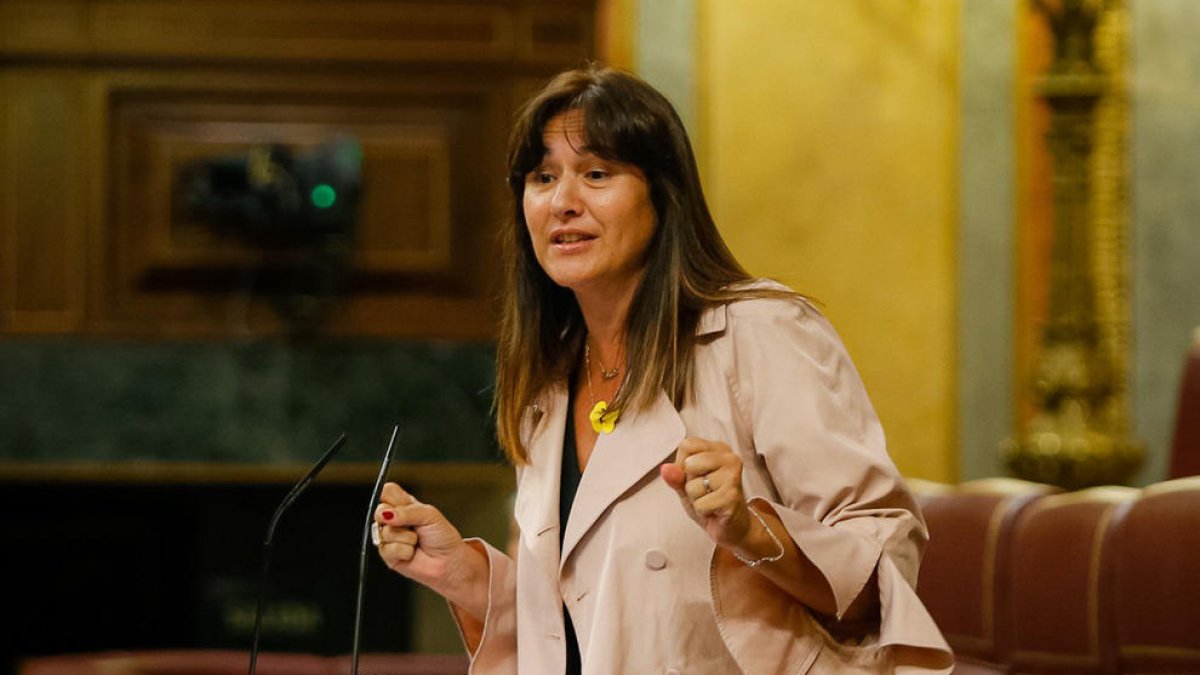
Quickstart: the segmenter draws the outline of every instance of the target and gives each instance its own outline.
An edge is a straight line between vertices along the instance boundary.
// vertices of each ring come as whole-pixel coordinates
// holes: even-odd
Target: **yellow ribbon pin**
[[[602,400],[595,403],[589,415],[589,420],[594,431],[598,433],[612,433],[620,413],[620,410],[609,410],[607,401]]]

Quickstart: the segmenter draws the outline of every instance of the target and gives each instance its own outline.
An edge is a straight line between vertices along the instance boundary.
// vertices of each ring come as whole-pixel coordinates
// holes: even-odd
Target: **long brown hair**
[[[519,435],[522,413],[545,387],[568,378],[579,357],[587,330],[572,291],[554,283],[537,262],[522,208],[526,175],[544,161],[543,127],[558,114],[575,109],[583,113],[587,148],[598,156],[635,165],[645,174],[658,224],[648,250],[645,272],[628,311],[625,351],[627,379],[611,405],[614,409],[641,409],[651,404],[662,390],[680,407],[689,390],[697,321],[705,308],[736,298],[789,295],[785,292],[734,290],[750,278],[722,240],[705,201],[692,148],[678,114],[664,96],[633,74],[606,68],[590,67],[561,73],[522,107],[509,140],[508,181],[514,200],[514,217],[502,234],[506,279],[497,356],[496,414],[498,439],[513,463],[520,465],[529,460]]]

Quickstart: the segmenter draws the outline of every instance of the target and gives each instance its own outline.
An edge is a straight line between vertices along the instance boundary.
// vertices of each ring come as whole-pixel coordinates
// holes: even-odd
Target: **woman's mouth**
[[[558,246],[568,246],[572,244],[577,244],[581,242],[590,241],[596,237],[585,233],[577,232],[564,232],[553,235],[551,239],[552,244]]]

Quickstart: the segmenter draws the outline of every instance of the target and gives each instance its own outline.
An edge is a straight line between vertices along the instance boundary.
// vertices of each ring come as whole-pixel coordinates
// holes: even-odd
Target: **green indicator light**
[[[336,202],[337,194],[335,190],[328,184],[320,184],[313,188],[310,198],[313,204],[317,207],[322,209],[326,209],[330,207]]]

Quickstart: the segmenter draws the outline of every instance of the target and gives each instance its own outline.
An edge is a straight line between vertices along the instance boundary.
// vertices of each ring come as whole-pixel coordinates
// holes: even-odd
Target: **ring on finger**
[[[378,522],[372,522],[370,529],[371,542],[377,547],[382,544],[381,534]]]
[[[710,493],[714,491],[710,483],[709,476],[705,474],[702,478],[702,484],[705,489],[706,493]]]

